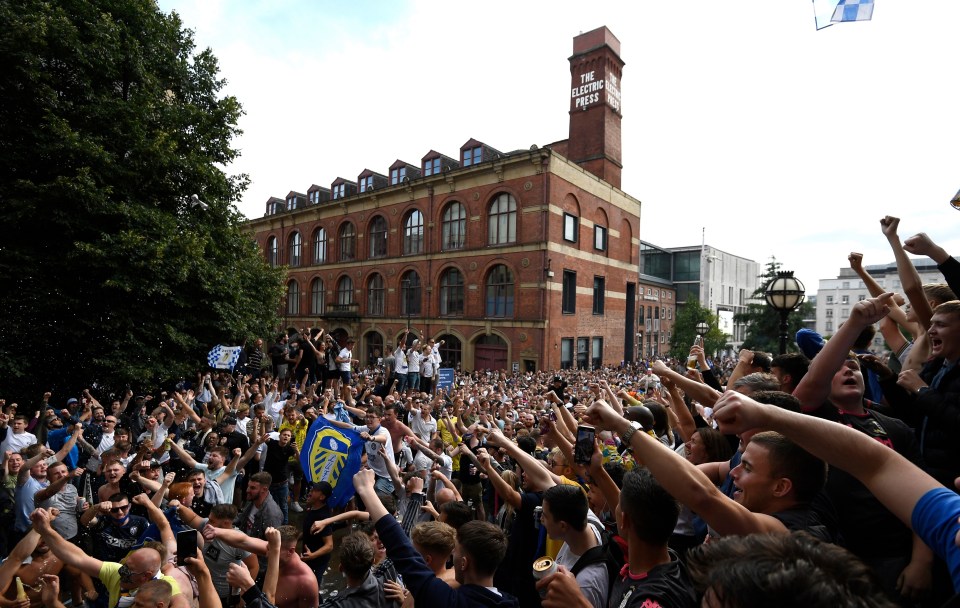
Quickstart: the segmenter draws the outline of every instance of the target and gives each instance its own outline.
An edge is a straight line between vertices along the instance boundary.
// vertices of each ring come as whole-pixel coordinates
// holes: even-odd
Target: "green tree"
[[[191,33],[176,14],[165,15],[152,0],[58,0],[0,0],[0,60],[7,75],[0,84],[0,213],[7,231],[0,252],[0,271],[5,283],[5,317],[0,333],[0,394],[6,397],[34,397],[52,387],[59,397],[94,383],[112,391],[184,375],[203,364],[207,350],[214,344],[234,342],[272,330],[282,291],[282,271],[268,267],[253,242],[235,205],[248,182],[247,176],[229,176],[221,169],[239,154],[231,145],[242,110],[236,98],[222,95],[217,61],[209,49],[196,53]]]
[[[670,339],[670,355],[676,358],[683,359],[687,356],[697,334],[696,325],[702,321],[706,322],[710,328],[704,336],[704,350],[708,356],[713,355],[727,344],[728,338],[719,328],[719,318],[707,308],[701,306],[697,300],[691,299],[677,309]]]
[[[781,264],[772,256],[759,279],[758,289],[750,297],[757,302],[748,304],[746,312],[735,315],[734,322],[747,324],[747,334],[743,343],[743,348],[751,350],[769,352],[775,354],[779,354],[780,314],[766,303],[764,294],[767,286],[776,276]],[[787,352],[798,352],[794,338],[798,330],[804,327],[803,319],[813,317],[813,306],[806,300],[802,305],[790,313],[787,320]]]

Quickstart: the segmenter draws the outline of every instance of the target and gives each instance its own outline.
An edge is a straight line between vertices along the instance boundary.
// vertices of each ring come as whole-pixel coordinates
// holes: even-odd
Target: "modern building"
[[[816,331],[825,336],[832,335],[841,324],[849,317],[851,308],[859,301],[871,297],[864,283],[851,267],[841,268],[837,278],[819,280],[816,302]],[[903,294],[901,283],[895,261],[888,264],[864,266],[864,270],[873,277],[883,289]],[[923,284],[944,283],[944,278],[933,261],[926,258],[912,260]],[[874,347],[882,349],[884,344],[882,336],[878,333],[874,341]]]
[[[746,324],[734,323],[734,315],[746,311],[752,295],[757,290],[761,269],[757,262],[725,252],[709,245],[663,248],[641,240],[641,277],[654,277],[671,283],[675,290],[675,303],[678,308],[692,299],[718,316],[721,330],[729,336],[729,343],[733,349],[738,349],[746,335]]]
[[[324,326],[337,336],[356,336],[358,357],[365,362],[377,359],[408,325],[419,334],[445,341],[440,353],[446,364],[467,370],[488,369],[530,370],[619,364],[637,357],[638,284],[640,201],[621,191],[621,151],[620,42],[605,26],[573,38],[568,140],[503,153],[484,141],[469,138],[452,157],[430,149],[416,164],[398,160],[381,173],[365,168],[354,180],[338,177],[328,184],[267,201],[266,215],[247,224],[270,264],[288,266],[287,291],[281,314],[287,324]]]

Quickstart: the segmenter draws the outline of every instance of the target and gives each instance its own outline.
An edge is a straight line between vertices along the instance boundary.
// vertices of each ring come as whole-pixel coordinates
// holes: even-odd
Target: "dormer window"
[[[424,166],[424,176],[436,175],[441,173],[441,160],[440,157],[425,161]]]
[[[295,196],[292,196],[286,199],[286,206],[287,210],[293,210],[297,208],[297,201]]]
[[[401,168],[391,169],[391,185],[397,185],[401,183],[406,177],[406,167],[399,167]]]
[[[361,179],[359,186],[360,192],[365,192],[374,188],[373,176],[368,176]]]
[[[463,151],[463,166],[465,167],[473,165],[480,164],[482,160],[482,147],[478,146],[477,147]]]
[[[308,193],[308,199],[310,204],[319,204],[320,200],[320,194],[319,190],[315,190],[315,191]]]
[[[332,199],[338,199],[346,197],[346,184],[342,183],[337,185],[333,186],[332,191]]]

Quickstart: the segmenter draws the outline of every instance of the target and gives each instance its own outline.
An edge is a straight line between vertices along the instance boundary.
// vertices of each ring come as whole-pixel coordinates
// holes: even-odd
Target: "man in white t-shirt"
[[[381,425],[382,409],[372,406],[366,409],[365,417],[366,425],[358,426],[334,420],[329,421],[335,426],[352,430],[358,433],[365,442],[365,451],[369,468],[373,470],[376,475],[376,491],[380,494],[390,494],[395,490],[380,446],[385,446],[385,453],[392,456],[394,454],[391,436],[387,429]]]
[[[346,341],[345,346],[340,350],[336,360],[342,383],[341,390],[341,397],[347,404],[353,400],[349,398],[350,394],[351,371],[353,362],[358,364],[361,362],[353,358],[352,350],[355,344],[355,340],[351,338]]]
[[[37,437],[33,434],[26,431],[27,423],[27,417],[23,415],[16,415],[13,421],[5,439],[0,444],[0,464],[5,457],[6,452],[19,452],[24,448],[37,443]]]

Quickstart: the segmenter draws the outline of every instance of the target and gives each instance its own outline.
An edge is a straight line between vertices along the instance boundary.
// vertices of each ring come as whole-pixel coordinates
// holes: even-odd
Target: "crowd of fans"
[[[850,255],[873,296],[854,305],[850,317],[828,341],[805,329],[796,338],[801,352],[776,356],[742,349],[736,359],[712,359],[697,345],[684,358],[646,361],[624,367],[526,372],[457,372],[451,386],[438,387],[441,345],[425,336],[405,335],[361,372],[352,339],[328,336],[321,328],[290,328],[270,343],[253,342],[235,371],[210,370],[155,395],[103,395],[91,388],[74,397],[46,393],[27,408],[0,400],[0,556],[0,607],[117,606],[409,607],[416,606],[560,607],[815,606],[931,606],[949,602],[960,582],[960,499],[952,488],[960,472],[960,368],[960,264],[922,233],[900,243],[896,218],[886,217],[881,226],[897,257],[905,298],[883,291]],[[300,452],[312,422],[321,417],[358,433],[363,443],[362,468],[354,477],[330,480],[355,487],[355,498],[343,508],[331,509],[332,483],[311,481],[300,466]],[[922,285],[905,252],[933,257],[948,285]],[[881,356],[865,350],[877,322],[892,352]]]

